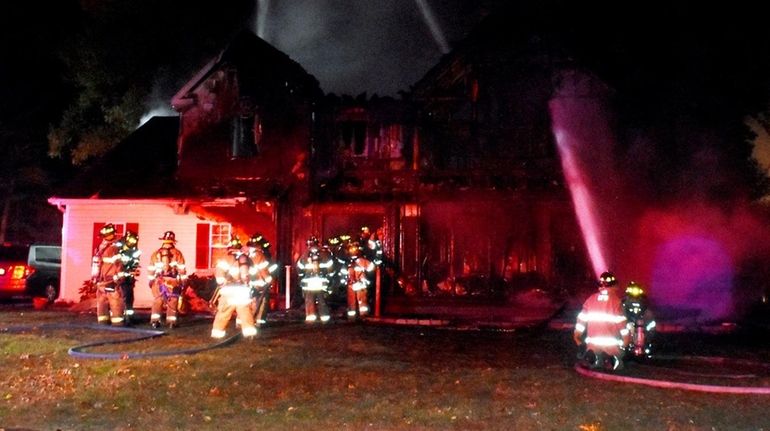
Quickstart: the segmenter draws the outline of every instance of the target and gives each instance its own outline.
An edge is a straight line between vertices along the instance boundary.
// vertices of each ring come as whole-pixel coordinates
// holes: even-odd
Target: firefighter
[[[297,263],[298,270],[304,295],[306,316],[304,320],[308,323],[312,323],[317,321],[326,322],[330,320],[329,308],[327,304],[325,296],[329,287],[329,277],[333,270],[333,261],[330,256],[326,256],[322,249],[318,240],[315,236],[311,236],[307,241],[307,250],[304,256],[299,259]]]
[[[656,323],[653,315],[649,307],[647,295],[641,285],[634,281],[630,281],[625,290],[625,294],[622,300],[622,305],[626,316],[628,320],[628,328],[630,332],[630,342],[627,347],[626,352],[632,357],[638,359],[643,359],[651,357],[652,353],[652,340]]]
[[[119,250],[119,256],[122,266],[121,270],[118,274],[119,280],[119,285],[122,290],[125,303],[125,320],[126,324],[131,324],[134,314],[133,304],[134,300],[134,290],[136,279],[139,275],[139,267],[141,251],[138,248],[138,235],[131,230],[127,230],[123,237],[117,243]]]
[[[599,278],[599,290],[588,298],[584,303],[581,311],[578,315],[573,336],[575,341],[581,348],[579,355],[586,365],[592,368],[602,368],[606,370],[616,370],[622,367],[622,362],[625,349],[630,341],[629,331],[627,327],[627,319],[623,309],[621,294],[617,288],[617,280],[612,272],[606,270]]]
[[[348,306],[347,317],[351,320],[368,315],[369,309],[367,294],[368,285],[370,284],[369,275],[375,270],[375,265],[367,257],[363,255],[361,247],[358,242],[351,242],[347,248],[348,262],[348,271],[347,300]]]
[[[257,324],[262,325],[266,323],[266,317],[269,306],[269,298],[270,292],[274,278],[273,275],[277,269],[278,265],[271,261],[270,244],[261,233],[256,233],[251,236],[247,242],[248,257],[252,260],[253,265],[251,270],[255,281],[255,286],[252,292],[253,300],[252,310]]]
[[[93,253],[91,274],[92,280],[96,287],[96,310],[98,324],[111,324],[117,326],[125,325],[123,292],[118,285],[118,275],[121,271],[122,265],[120,260],[119,249],[116,243],[116,227],[111,223],[107,223],[100,230],[101,241]]]
[[[329,239],[327,242],[332,253],[335,264],[335,268],[339,268],[332,276],[331,282],[332,284],[331,290],[334,292],[339,292],[343,294],[347,293],[349,259],[347,251],[347,247],[350,245],[351,239],[350,235],[344,234]]]
[[[217,289],[211,301],[211,305],[215,305],[217,309],[211,332],[211,338],[222,339],[226,334],[226,328],[234,313],[239,320],[243,338],[252,339],[258,334],[254,319],[252,290],[256,285],[253,269],[253,263],[248,254],[243,252],[243,246],[238,236],[232,236],[228,245],[228,258],[218,261],[215,270]]]
[[[159,328],[161,324],[161,315],[164,305],[166,308],[166,324],[172,329],[178,326],[178,309],[183,286],[187,279],[184,255],[175,247],[176,241],[174,231],[166,231],[160,239],[162,243],[161,247],[151,255],[148,269],[149,284],[152,290],[153,298],[150,321],[153,328]]]
[[[378,229],[377,234],[373,234],[368,226],[363,226],[360,230],[359,243],[364,249],[364,253],[368,259],[378,266],[382,263],[382,250],[381,235],[382,229]]]

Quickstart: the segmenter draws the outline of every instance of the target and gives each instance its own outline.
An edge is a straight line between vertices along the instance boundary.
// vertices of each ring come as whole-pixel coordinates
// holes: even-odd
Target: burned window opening
[[[361,156],[365,155],[366,145],[366,131],[367,123],[362,121],[348,121],[340,124],[340,130],[343,147],[344,150],[349,151],[351,155]]]
[[[231,152],[231,159],[256,157],[260,153],[260,147],[262,135],[262,123],[259,115],[250,115],[240,116],[233,119],[232,129]]]

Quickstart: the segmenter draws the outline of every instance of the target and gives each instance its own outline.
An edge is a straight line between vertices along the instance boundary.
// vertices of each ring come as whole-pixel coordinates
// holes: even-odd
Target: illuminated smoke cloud
[[[171,108],[168,96],[164,94],[164,87],[170,87],[163,84],[163,78],[158,78],[155,82],[150,96],[145,104],[145,112],[142,116],[136,128],[140,127],[155,116],[178,116],[178,113]]]
[[[707,198],[709,191],[729,184],[731,176],[722,174],[720,153],[710,146],[708,133],[693,133],[691,138],[700,140],[687,163],[680,166],[667,182],[673,186],[665,201],[655,197],[656,166],[668,156],[658,150],[652,138],[640,133],[624,154],[615,142],[607,99],[590,76],[568,72],[563,74],[559,91],[550,103],[553,130],[564,172],[592,266],[597,274],[606,268],[614,269],[622,286],[633,280],[641,283],[646,288],[657,311],[663,318],[706,322],[735,319],[748,311],[750,306],[761,298],[768,273],[761,264],[770,254],[770,232],[760,216],[746,203],[733,203],[726,207]]]
[[[756,282],[760,275],[751,262],[762,261],[768,254],[767,246],[770,235],[760,217],[747,207],[739,207],[727,210],[703,202],[689,201],[674,205],[648,209],[637,219],[635,236],[629,239],[629,252],[624,267],[637,273],[639,278],[649,285],[651,296],[661,313],[701,321],[710,321],[728,319],[745,313],[748,306],[762,296],[762,281]]]
[[[270,41],[267,32],[267,22],[269,11],[269,0],[258,0],[257,3],[256,18],[255,29],[255,33],[261,38],[265,40]]]
[[[258,10],[252,22],[264,32],[266,40],[298,62],[319,80],[325,92],[356,95],[362,93],[395,96],[402,90],[406,90],[424,76],[450,48],[447,40],[459,40],[479,20],[482,10],[477,4],[473,7],[459,0],[443,1],[431,6],[425,1],[402,0],[394,1],[322,0],[295,0],[290,2],[269,2],[269,13],[264,14]],[[257,5],[257,10],[268,1],[262,0]],[[446,31],[442,30],[441,23],[446,23]],[[263,16],[264,26],[258,23]]]

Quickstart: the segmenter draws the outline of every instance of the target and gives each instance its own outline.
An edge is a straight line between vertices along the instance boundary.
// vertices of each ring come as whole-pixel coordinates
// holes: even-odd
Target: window
[[[240,116],[233,119],[231,149],[231,156],[233,159],[238,158],[248,158],[253,157],[259,154],[262,135],[262,122],[259,115],[254,114],[252,115]]]
[[[363,121],[348,121],[340,123],[340,140],[341,138],[343,148],[355,156],[365,155],[366,145],[366,133],[367,123]]]
[[[97,222],[93,224],[92,250],[96,250],[102,239],[100,233],[101,228],[107,223],[111,223],[115,226],[116,232],[116,238],[121,238],[124,234],[127,228],[138,234],[139,232],[139,227],[138,223],[128,223],[106,222]]]
[[[199,270],[204,270],[212,268],[218,260],[226,256],[227,252],[227,246],[229,242],[232,231],[230,223],[198,223],[196,231],[196,262],[195,267]]]

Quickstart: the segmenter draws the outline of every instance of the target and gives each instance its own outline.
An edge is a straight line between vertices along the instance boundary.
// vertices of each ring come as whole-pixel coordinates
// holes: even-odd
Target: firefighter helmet
[[[367,226],[363,226],[360,228],[361,236],[364,238],[369,238],[371,235],[371,231],[369,227]]]
[[[317,237],[315,235],[311,235],[307,240],[306,243],[308,247],[314,246],[318,246],[319,245],[319,241]]]
[[[643,288],[637,282],[633,281],[631,281],[626,288],[625,293],[630,297],[642,297],[645,293]]]
[[[158,239],[162,240],[165,243],[176,243],[175,234],[173,231],[166,231],[161,238]]]
[[[327,240],[328,245],[332,247],[337,247],[340,243],[340,238],[337,236],[335,236],[328,239]]]
[[[248,239],[247,244],[248,247],[259,248],[263,247],[264,242],[265,244],[264,236],[260,233],[255,233]]]
[[[116,229],[113,223],[106,223],[100,230],[100,236],[104,238],[114,237],[116,233]]]
[[[124,243],[129,247],[135,247],[138,242],[138,235],[134,232],[130,230],[127,230],[124,236]]]
[[[228,243],[227,247],[229,251],[240,251],[242,248],[242,243],[240,239],[237,235],[232,235]]]
[[[360,255],[361,251],[361,247],[359,242],[355,241],[351,243],[350,243],[347,248],[347,253],[349,257],[354,259]]]
[[[605,271],[600,275],[599,280],[599,285],[603,287],[615,286],[617,282],[615,275],[611,272],[609,271]]]

